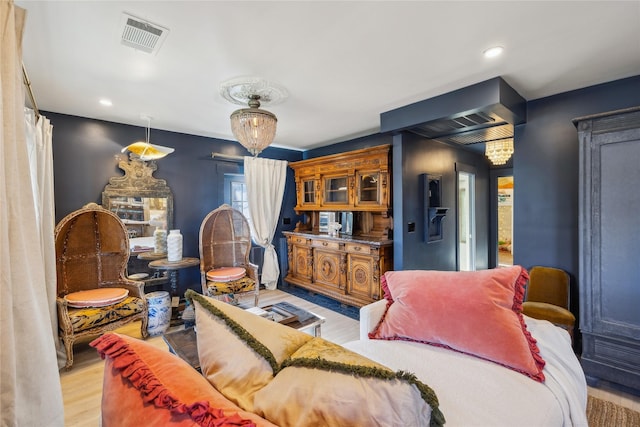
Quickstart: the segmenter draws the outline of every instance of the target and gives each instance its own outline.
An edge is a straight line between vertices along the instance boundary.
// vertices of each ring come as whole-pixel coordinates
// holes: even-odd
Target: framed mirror
[[[102,194],[102,206],[118,215],[126,226],[129,232],[130,244],[131,248],[137,247],[144,248],[153,247],[153,234],[156,228],[162,228],[168,230],[173,227],[173,198],[172,193],[165,180],[152,177],[157,168],[155,161],[143,161],[136,157],[132,157],[128,160],[121,160],[117,166],[124,171],[124,175],[110,178]]]

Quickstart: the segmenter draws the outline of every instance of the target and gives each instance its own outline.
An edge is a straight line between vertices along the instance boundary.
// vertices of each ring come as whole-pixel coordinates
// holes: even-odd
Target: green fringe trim
[[[303,367],[341,373],[366,378],[373,378],[385,380],[391,380],[395,379],[403,381],[416,386],[420,393],[423,400],[429,404],[432,409],[430,427],[442,427],[445,423],[445,418],[439,407],[439,401],[434,391],[427,385],[418,380],[414,374],[403,371],[399,371],[395,372],[378,368],[359,365],[353,365],[337,362],[329,361],[319,358],[288,358],[281,364],[281,369],[288,367]]]
[[[275,357],[271,351],[238,323],[232,319],[223,312],[208,301],[205,297],[191,289],[188,289],[185,293],[185,297],[193,305],[193,299],[197,301],[212,314],[220,319],[242,340],[257,354],[270,364],[274,377],[280,369]]]

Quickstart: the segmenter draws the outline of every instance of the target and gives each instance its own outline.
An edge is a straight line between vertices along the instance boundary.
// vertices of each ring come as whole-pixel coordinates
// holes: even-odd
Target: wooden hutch
[[[392,219],[390,215],[391,187],[390,176],[390,144],[290,163],[295,173],[297,201],[296,211],[305,217],[305,222],[299,222],[293,232],[284,232],[287,239],[289,268],[285,281],[350,305],[361,306],[381,299],[380,276],[393,266],[393,250],[391,237]],[[352,233],[333,236],[321,231],[321,219],[326,212],[345,213],[352,219]]]

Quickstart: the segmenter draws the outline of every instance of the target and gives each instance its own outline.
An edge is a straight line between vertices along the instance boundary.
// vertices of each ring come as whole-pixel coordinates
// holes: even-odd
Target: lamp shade
[[[268,111],[259,108],[258,96],[254,96],[249,103],[250,108],[239,109],[233,112],[230,117],[231,121],[231,127],[234,137],[254,156],[256,156],[273,142],[276,131],[277,119],[275,115]]]
[[[171,153],[175,151],[173,148],[162,146],[157,145],[146,142],[139,141],[131,144],[123,148],[121,151],[124,152],[127,150],[137,155],[140,159],[144,161],[155,160],[162,158]]]

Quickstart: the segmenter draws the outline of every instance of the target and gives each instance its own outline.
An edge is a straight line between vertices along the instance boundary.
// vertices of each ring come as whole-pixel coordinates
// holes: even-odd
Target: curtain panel
[[[34,195],[26,137],[24,104],[25,92],[22,80],[22,37],[26,14],[24,10],[14,5],[13,0],[0,1],[0,295],[0,426],[64,426],[63,403],[56,354],[57,331],[53,335],[52,315],[42,243],[41,232],[52,234],[45,240],[53,239],[52,230],[45,231],[41,226],[45,213],[36,209],[35,200],[41,196]]]
[[[247,190],[247,195],[249,203],[250,223],[254,242],[265,249],[261,278],[261,282],[268,289],[276,289],[280,271],[278,265],[277,254],[272,242],[278,223],[283,199],[287,168],[287,161],[257,158],[246,156],[244,160],[244,171]]]

